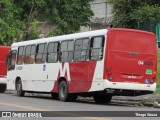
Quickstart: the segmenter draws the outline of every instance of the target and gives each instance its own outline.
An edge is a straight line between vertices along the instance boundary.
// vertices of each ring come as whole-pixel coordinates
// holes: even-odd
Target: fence
[[[157,23],[156,29],[156,33],[157,43],[157,47],[160,48],[160,22],[158,25]]]
[[[149,21],[146,21],[142,23],[137,23],[137,29],[143,30],[155,33],[156,35],[157,43],[157,47],[160,48],[160,23],[153,23],[148,20]]]

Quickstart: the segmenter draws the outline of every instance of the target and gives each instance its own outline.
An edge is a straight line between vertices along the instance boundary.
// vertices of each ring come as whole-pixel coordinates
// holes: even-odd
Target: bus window
[[[47,48],[47,44],[45,43],[37,45],[36,56],[36,63],[44,63],[46,59]]]
[[[24,46],[22,46],[18,48],[17,63],[19,65],[23,64],[24,56]]]
[[[81,55],[81,60],[83,61],[88,59],[89,57],[89,39],[84,39],[83,41],[83,45]]]
[[[74,61],[81,61],[81,54],[82,44],[82,40],[80,39],[75,41],[75,46],[74,57]]]
[[[53,43],[49,43],[48,46],[47,58],[47,62],[50,63],[54,63],[58,61],[58,55],[59,47],[59,43],[57,42],[51,42]]]
[[[84,61],[88,59],[89,57],[89,38],[84,38],[86,39],[77,39],[75,42],[75,46],[74,57],[74,61]]]
[[[93,60],[102,60],[103,56],[103,52],[104,42],[104,36],[100,36],[98,37],[93,37],[91,40],[91,52],[90,59]]]
[[[7,62],[8,60],[8,71],[13,70],[15,69],[16,59],[17,51],[11,51],[9,54],[8,58]]]
[[[61,62],[63,62],[72,61],[73,57],[73,53],[74,43],[73,39],[71,42],[71,40],[69,41],[65,41],[61,43]]]
[[[68,61],[72,61],[73,57],[73,53],[74,45],[74,41],[68,41]]]
[[[27,47],[26,45],[25,58],[24,62],[27,64],[33,64],[35,61],[35,54],[36,46],[34,45],[28,45]]]

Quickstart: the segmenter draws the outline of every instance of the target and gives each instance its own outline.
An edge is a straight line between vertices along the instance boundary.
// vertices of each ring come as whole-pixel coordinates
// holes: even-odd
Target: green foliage
[[[109,2],[113,7],[113,25],[116,27],[120,27],[135,28],[140,29],[140,25],[143,26],[148,26],[150,25],[152,29],[154,27],[155,29],[155,25],[153,25],[153,23],[156,24],[160,21],[160,11],[159,7],[160,3],[159,0],[109,0]]]
[[[90,18],[93,14],[93,12],[91,11],[89,2],[93,0],[69,0],[71,1],[63,0],[55,0],[56,6],[53,13],[53,16],[55,16],[52,20],[58,25],[56,29],[51,33],[49,34],[53,35],[57,35],[73,33],[77,31],[79,31],[81,26],[86,26],[90,25]]]
[[[150,5],[146,4],[143,6],[139,7],[133,11],[132,16],[131,14],[132,18],[136,21],[134,22],[137,22],[137,26],[134,26],[138,29],[140,29],[147,30],[152,32],[156,32],[156,26],[160,21],[160,7],[157,5]]]
[[[73,33],[79,30],[81,26],[85,26],[89,25],[90,19],[89,19],[93,14],[90,8],[90,6],[89,2],[93,0],[69,0],[71,1],[65,0],[0,0],[0,44],[9,45],[14,41],[28,40],[31,39],[39,38],[40,34],[39,26],[39,22],[49,23],[54,24],[56,26],[54,30],[48,32],[49,34],[44,36],[49,36]]]
[[[133,14],[130,16],[134,17],[132,18],[140,22],[145,22],[143,21],[149,20],[153,22],[155,22],[159,21],[160,13],[159,15],[160,11],[160,7],[157,5],[147,5],[147,4],[141,7],[136,8],[138,9],[134,9]]]
[[[139,0],[135,1],[137,0],[109,0],[108,2],[112,5],[113,21],[112,20],[114,27],[125,27],[132,28],[134,27],[133,24],[135,22],[130,15],[134,12],[133,11],[137,6],[143,4],[140,1],[142,0],[137,1]]]
[[[157,88],[155,93],[158,94],[160,94],[160,49],[157,49],[157,58],[158,56],[157,65],[157,82],[156,80],[158,87],[159,88]]]
[[[39,38],[38,24],[38,21],[33,21],[32,24],[32,28],[31,26],[30,30],[26,31],[27,32],[26,35],[28,35],[24,37],[27,37],[28,40],[33,39]]]
[[[21,29],[22,29],[24,25],[23,21],[20,21],[19,17],[17,15],[21,13],[21,9],[16,8],[16,6],[14,5],[12,0],[1,0],[0,3],[0,44],[2,44],[6,45],[11,43],[15,38],[19,38],[20,37],[22,33]]]
[[[156,101],[157,103],[157,99],[153,98],[149,98],[145,99],[141,99],[138,103],[139,106],[145,106],[145,104],[151,104],[153,107],[152,103],[153,105]]]

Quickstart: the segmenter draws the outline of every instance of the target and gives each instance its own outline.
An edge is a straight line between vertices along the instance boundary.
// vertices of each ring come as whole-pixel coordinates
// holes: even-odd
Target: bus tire
[[[68,101],[69,97],[68,88],[67,83],[65,81],[61,81],[58,88],[58,92],[60,101],[64,101],[64,102]]]
[[[102,95],[97,94],[93,95],[93,97],[95,102],[100,104],[103,103],[109,103],[111,101],[112,97],[112,95]]]
[[[4,93],[6,89],[6,84],[0,84],[0,93]]]
[[[22,97],[25,95],[25,91],[22,90],[22,85],[21,80],[18,80],[16,84],[17,96]]]

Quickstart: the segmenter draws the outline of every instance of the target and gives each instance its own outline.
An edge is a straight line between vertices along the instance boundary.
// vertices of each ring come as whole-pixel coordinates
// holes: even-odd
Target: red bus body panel
[[[156,38],[154,34],[147,32],[137,30],[123,29],[109,29],[108,34],[108,42],[106,55],[106,59],[104,69],[104,78],[106,78],[112,76],[111,82],[122,82],[146,84],[152,84],[156,82],[157,59],[156,40]]]
[[[90,61],[92,62],[75,62],[69,63],[71,79],[72,81],[67,83],[69,87],[68,91],[71,93],[86,92],[88,92],[91,87],[92,82],[94,74],[96,63],[95,61]],[[52,91],[54,92],[58,92],[58,84],[56,83]],[[68,82],[67,77],[67,73],[65,73],[65,78]],[[58,80],[60,76],[60,71],[57,79]],[[64,64],[63,65],[64,67]]]
[[[0,46],[0,76],[2,77],[7,75],[7,66],[5,62],[6,62],[6,58],[8,53],[9,53],[10,47],[8,46]]]

